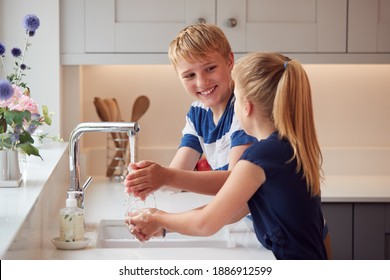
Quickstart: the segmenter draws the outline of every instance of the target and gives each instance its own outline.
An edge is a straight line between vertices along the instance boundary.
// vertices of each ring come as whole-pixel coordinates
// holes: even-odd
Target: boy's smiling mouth
[[[202,95],[203,96],[207,96],[213,92],[216,88],[218,86],[215,86],[205,91],[198,92],[198,94]]]

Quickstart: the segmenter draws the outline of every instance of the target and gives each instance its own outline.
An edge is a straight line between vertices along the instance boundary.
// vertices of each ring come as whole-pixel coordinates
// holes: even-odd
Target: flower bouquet
[[[38,149],[34,144],[34,138],[31,136],[36,132],[38,127],[45,124],[51,125],[51,116],[46,105],[42,105],[42,112],[39,111],[38,105],[30,96],[30,91],[23,79],[26,71],[31,68],[24,63],[25,55],[30,45],[29,40],[34,35],[40,24],[39,18],[34,15],[28,15],[24,17],[23,23],[26,34],[24,49],[13,47],[10,52],[14,58],[14,64],[12,73],[8,74],[6,67],[5,58],[6,48],[0,41],[0,58],[3,70],[3,77],[0,69],[0,150],[8,149],[9,150],[21,150],[26,154],[41,157]],[[39,134],[38,141],[49,136],[46,134]]]

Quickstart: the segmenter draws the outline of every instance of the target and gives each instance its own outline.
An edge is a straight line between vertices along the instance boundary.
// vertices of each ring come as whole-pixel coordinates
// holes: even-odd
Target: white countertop
[[[20,156],[20,169],[23,175],[23,181],[19,187],[6,188],[4,187],[0,188],[0,258],[10,245],[25,221],[31,210],[34,206],[48,179],[51,175],[59,160],[67,150],[69,144],[55,142],[50,144],[46,144],[40,148],[40,153],[43,159],[33,156]]]
[[[261,246],[254,234],[244,222],[228,226],[235,243],[234,248],[212,248],[208,247],[174,248],[169,246],[162,248],[146,248],[141,244],[136,248],[96,248],[97,231],[96,229],[99,223],[102,219],[113,219],[124,220],[125,207],[124,204],[124,187],[122,183],[111,182],[107,178],[101,177],[95,177],[86,192],[85,201],[85,219],[87,231],[86,236],[92,239],[91,243],[85,249],[76,251],[64,250],[59,250],[47,248],[41,252],[43,259],[159,259],[177,259],[186,260],[197,259],[201,260],[210,259],[275,259],[273,253]],[[191,193],[179,193],[173,195],[157,191],[153,200],[148,206],[154,207],[154,200],[157,208],[171,212],[176,212],[188,210],[208,203],[212,197]],[[58,229],[53,231],[54,236],[58,236]]]
[[[390,176],[376,176],[363,175],[359,176],[327,176],[322,187],[322,202],[370,202],[375,203],[386,202],[390,203]]]

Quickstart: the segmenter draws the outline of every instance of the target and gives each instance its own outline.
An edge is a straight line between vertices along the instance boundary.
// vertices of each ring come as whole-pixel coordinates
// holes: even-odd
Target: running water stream
[[[134,134],[133,136],[130,132],[129,134],[129,138],[130,154],[130,163],[134,163],[135,161],[135,144],[136,138]]]
[[[154,193],[150,195],[144,200],[142,200],[138,197],[134,197],[133,195],[129,194],[126,191],[125,196],[125,219],[127,220],[132,213],[138,212],[143,209],[152,207],[156,209],[156,203]],[[129,137],[130,157],[130,163],[135,163],[135,147],[136,135],[133,135],[129,133]],[[127,169],[128,173],[132,172],[132,171],[129,166]],[[131,232],[133,227],[129,225],[129,231]]]

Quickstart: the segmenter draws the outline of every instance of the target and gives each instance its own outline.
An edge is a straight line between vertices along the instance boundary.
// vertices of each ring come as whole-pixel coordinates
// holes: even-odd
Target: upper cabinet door
[[[85,13],[85,49],[86,53],[166,53],[170,43],[182,28],[190,24],[201,21],[215,23],[215,2],[207,0],[120,0],[114,1],[110,0],[86,0]]]
[[[347,0],[297,0],[293,1],[289,0],[249,0],[245,1],[237,0],[218,0],[217,11],[217,22],[224,30],[232,44],[233,48],[235,52],[252,51],[269,51],[292,52],[308,53],[329,52],[346,52],[346,38],[347,4]],[[230,19],[236,19],[236,25],[233,27],[229,27]]]
[[[231,45],[233,52],[246,52],[247,24],[247,1],[233,0],[217,0],[217,12],[216,16],[217,20],[217,25],[223,30]]]
[[[348,52],[353,53],[390,53],[390,0],[349,0],[348,36]]]

